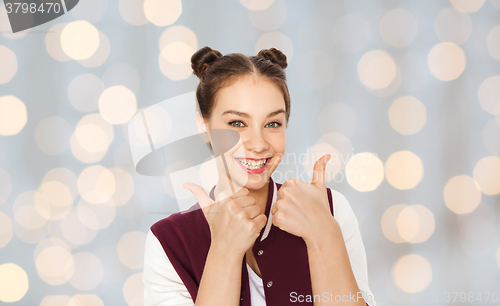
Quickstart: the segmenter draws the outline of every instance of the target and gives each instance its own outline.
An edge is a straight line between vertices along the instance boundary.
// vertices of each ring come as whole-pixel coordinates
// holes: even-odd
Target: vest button
[[[273,283],[274,282],[270,281],[267,283],[267,287],[271,287]]]
[[[259,256],[263,254],[263,250],[259,250],[258,253]]]

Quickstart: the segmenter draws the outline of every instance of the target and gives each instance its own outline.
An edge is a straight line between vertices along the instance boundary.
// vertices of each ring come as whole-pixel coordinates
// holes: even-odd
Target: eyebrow
[[[228,110],[224,112],[223,111],[222,115],[229,114],[234,114],[243,117],[249,118],[251,117],[248,113],[236,111],[234,110]],[[269,118],[281,113],[285,113],[285,111],[284,109],[280,109],[273,112],[269,113],[267,117]]]

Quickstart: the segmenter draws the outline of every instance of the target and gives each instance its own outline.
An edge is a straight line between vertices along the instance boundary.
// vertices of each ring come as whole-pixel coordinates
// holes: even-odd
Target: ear
[[[199,133],[203,133],[207,132],[209,141],[211,140],[208,131],[207,126],[203,118],[198,111],[197,113],[196,111],[196,118],[198,131]]]

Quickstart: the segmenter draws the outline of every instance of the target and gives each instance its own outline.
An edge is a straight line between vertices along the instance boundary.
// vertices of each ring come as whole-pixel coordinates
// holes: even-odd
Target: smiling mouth
[[[235,158],[238,163],[246,172],[254,174],[257,173],[262,173],[267,167],[271,158],[256,159],[240,158]]]

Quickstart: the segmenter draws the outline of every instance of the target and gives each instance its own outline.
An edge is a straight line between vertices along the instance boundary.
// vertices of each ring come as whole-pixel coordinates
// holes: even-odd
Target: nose
[[[247,150],[257,152],[261,152],[269,149],[269,144],[262,130],[258,129],[250,129],[252,130],[247,130],[244,135],[242,135],[243,144]]]

